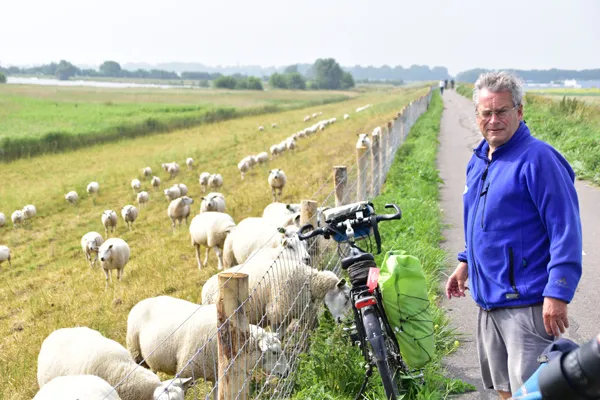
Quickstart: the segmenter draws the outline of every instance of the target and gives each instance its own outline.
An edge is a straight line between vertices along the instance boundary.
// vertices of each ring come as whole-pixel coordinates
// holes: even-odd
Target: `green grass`
[[[201,194],[198,177],[201,171],[220,172],[225,179],[221,192],[227,197],[227,212],[238,222],[247,216],[260,216],[264,207],[272,200],[267,178],[269,168],[282,168],[289,178],[281,201],[298,202],[318,192],[314,199],[320,203],[332,189],[332,166],[354,162],[357,133],[368,132],[394,118],[399,110],[410,101],[426,92],[423,88],[370,92],[348,101],[304,109],[236,119],[169,133],[103,144],[60,154],[50,154],[0,165],[0,211],[7,215],[27,204],[37,205],[38,216],[22,229],[14,229],[10,223],[0,230],[0,243],[11,247],[13,267],[2,264],[0,274],[0,398],[8,400],[30,400],[37,391],[36,379],[37,357],[41,343],[48,334],[60,327],[88,326],[121,343],[125,344],[126,320],[130,308],[144,298],[165,294],[199,303],[202,284],[216,272],[216,257],[212,253],[208,266],[199,272],[186,226],[173,231],[166,213],[168,203],[161,192],[153,192],[149,183],[140,176],[142,167],[149,166],[163,181],[163,188],[176,182],[186,183],[190,190],[189,195],[196,200],[192,213],[198,213]],[[114,282],[106,291],[102,272],[89,269],[80,247],[80,238],[88,231],[104,232],[101,222],[102,210],[113,209],[118,212],[124,205],[136,203],[130,185],[132,178],[142,178],[142,188],[150,192],[150,203],[142,209],[132,231],[128,231],[120,218],[115,236],[123,238],[131,246],[131,258],[125,269],[123,282]],[[236,163],[245,156],[263,151],[306,126],[302,117],[323,110],[322,118],[337,117],[338,121],[324,131],[298,142],[298,149],[251,171],[242,182]],[[159,164],[174,160],[183,165],[186,157],[193,157],[199,166],[189,173],[185,168],[175,181],[168,181]],[[94,202],[85,192],[86,184],[93,180],[100,182],[100,193]],[[74,189],[80,194],[80,204],[71,207],[64,201],[64,194]],[[358,114],[352,111],[368,102],[374,106]],[[351,118],[345,122],[340,116],[350,112]],[[257,132],[257,125],[266,125],[265,132]],[[278,129],[270,128],[270,122],[278,122]]]
[[[442,225],[442,217],[439,207],[439,186],[441,182],[436,167],[437,143],[443,104],[436,90],[428,112],[423,115],[413,127],[406,141],[399,150],[389,173],[382,193],[373,201],[377,210],[383,210],[385,203],[397,203],[403,211],[403,219],[398,222],[381,224],[382,242],[382,254],[377,257],[377,261],[381,262],[386,251],[402,249],[419,258],[423,266],[428,282],[436,329],[436,357],[425,369],[426,385],[408,384],[405,399],[444,399],[447,395],[475,389],[461,381],[445,378],[440,360],[454,349],[455,334],[450,328],[442,310],[438,306],[440,273],[445,269],[445,252],[440,248]],[[339,326],[334,325],[326,314],[315,334],[311,334],[311,351],[303,357],[298,376],[296,399],[323,399],[352,400],[361,386],[364,376],[363,359],[357,348],[349,346],[349,341]],[[385,398],[380,379],[375,370],[368,387],[366,398],[375,400]]]

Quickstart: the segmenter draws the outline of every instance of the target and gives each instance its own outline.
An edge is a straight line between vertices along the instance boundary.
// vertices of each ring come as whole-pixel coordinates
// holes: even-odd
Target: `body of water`
[[[144,83],[122,82],[97,81],[81,80],[71,80],[63,81],[55,79],[28,77],[15,77],[7,76],[7,84],[27,84],[51,86],[78,86],[89,87],[112,88],[158,88],[162,89],[183,88],[193,88],[189,85],[174,85],[160,84]]]

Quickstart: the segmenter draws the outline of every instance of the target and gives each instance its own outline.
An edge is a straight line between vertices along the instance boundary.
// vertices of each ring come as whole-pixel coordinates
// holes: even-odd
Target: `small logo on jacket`
[[[555,283],[564,287],[568,287],[567,281],[565,277],[564,277],[560,279],[555,281]]]

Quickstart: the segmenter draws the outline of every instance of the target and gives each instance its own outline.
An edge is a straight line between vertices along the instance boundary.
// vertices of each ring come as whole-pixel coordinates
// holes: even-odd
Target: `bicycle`
[[[381,239],[377,225],[380,221],[400,220],[403,213],[396,204],[386,204],[385,209],[394,208],[395,214],[376,215],[372,203],[363,201],[323,211],[324,226],[316,229],[310,224],[302,226],[298,234],[300,240],[305,240],[320,235],[338,242],[338,247],[342,243],[348,243],[350,247],[350,254],[341,260],[342,269],[348,271],[351,287],[352,306],[354,319],[351,336],[359,346],[367,364],[365,379],[356,399],[359,399],[367,384],[375,365],[378,369],[384,388],[388,400],[398,399],[402,375],[409,375],[409,369],[403,360],[398,342],[384,310],[382,296],[378,284],[379,270],[372,254],[356,246],[356,241],[374,235],[377,247],[377,254],[381,254]],[[370,345],[370,351],[367,345],[367,340]]]

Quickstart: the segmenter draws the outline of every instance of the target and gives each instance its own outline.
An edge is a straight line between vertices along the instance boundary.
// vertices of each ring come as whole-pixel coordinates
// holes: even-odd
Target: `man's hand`
[[[546,331],[549,335],[553,335],[557,338],[560,334],[565,332],[565,329],[569,327],[567,312],[567,303],[561,300],[545,296],[543,306],[543,318]]]
[[[453,273],[448,279],[446,286],[446,293],[449,300],[453,297],[465,297],[465,291],[466,289],[465,284],[468,277],[468,264],[465,262],[460,262]]]

